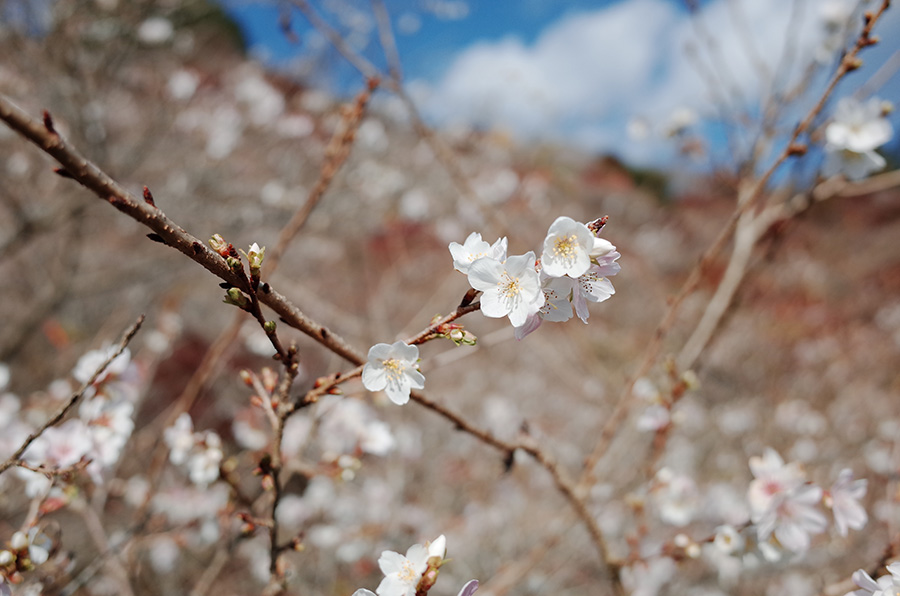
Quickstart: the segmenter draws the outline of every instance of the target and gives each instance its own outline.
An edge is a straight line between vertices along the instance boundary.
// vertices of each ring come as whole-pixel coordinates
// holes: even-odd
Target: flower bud
[[[221,235],[215,234],[210,238],[209,243],[210,247],[216,252],[225,258],[229,253],[228,244]]]
[[[239,289],[234,287],[227,290],[224,302],[228,304],[234,305],[240,308],[245,308],[249,305],[249,301]]]

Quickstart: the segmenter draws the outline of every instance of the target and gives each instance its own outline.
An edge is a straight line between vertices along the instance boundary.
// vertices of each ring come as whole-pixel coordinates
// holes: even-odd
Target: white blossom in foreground
[[[481,234],[473,232],[468,236],[463,246],[456,242],[450,242],[449,248],[454,264],[454,268],[464,274],[468,274],[471,264],[480,258],[489,257],[501,262],[506,261],[508,241],[506,237],[499,239],[492,245],[482,240]]]
[[[852,97],[845,97],[839,101],[835,110],[833,121],[826,127],[826,141],[830,145],[858,153],[862,153],[873,150],[885,144],[891,139],[893,131],[890,122],[885,118],[883,101],[873,97],[865,104]]]
[[[178,417],[173,425],[163,431],[163,437],[166,444],[170,450],[169,458],[171,462],[176,465],[180,465],[184,463],[195,444],[192,421],[190,416],[186,411]]]
[[[573,278],[577,278],[586,273],[591,266],[591,253],[594,249],[596,237],[586,225],[565,216],[561,216],[556,219],[549,229],[544,242],[541,260],[543,270],[549,277],[560,277],[567,275]]]
[[[477,590],[479,583],[477,580],[473,579],[468,582],[463,586],[457,596],[472,596]],[[359,589],[354,592],[352,596],[376,596],[374,593],[366,589]]]
[[[371,347],[368,353],[368,361],[364,367],[362,374],[362,381],[365,388],[370,391],[379,391],[384,390],[390,400],[399,406],[408,402],[411,389],[423,389],[425,378],[417,369],[417,362],[419,358],[418,346],[408,345],[400,340],[392,344],[380,343]]]
[[[860,569],[853,573],[852,580],[860,589],[845,594],[845,596],[893,596],[900,592],[900,562],[895,562],[887,566],[890,576],[880,576],[876,582],[865,570]]]
[[[886,111],[883,102],[874,97],[864,104],[851,97],[845,97],[838,103],[833,120],[826,128],[826,157],[822,172],[831,176],[842,171],[848,179],[855,180],[863,178],[875,171],[882,169],[886,164],[885,159],[874,150],[889,141],[893,134],[892,126],[885,116]]]
[[[858,530],[864,528],[868,520],[867,513],[859,502],[865,495],[867,491],[867,479],[853,480],[853,472],[848,467],[840,472],[838,479],[827,494],[825,500],[826,504],[832,509],[836,526],[839,534],[846,537],[849,528]]]
[[[537,313],[544,304],[545,297],[541,287],[539,275],[535,268],[536,261],[534,253],[530,251],[524,255],[512,256],[502,263],[498,260],[486,257],[474,261],[469,270],[468,277],[470,285],[475,289],[483,292],[481,299],[481,310],[484,315],[493,318],[508,316],[511,323],[514,327],[522,326],[530,315]]]
[[[426,546],[419,544],[411,546],[407,551],[405,556],[392,551],[384,551],[378,561],[379,566],[385,577],[376,589],[377,596],[415,596],[418,585],[428,567],[428,561],[434,556],[442,560],[446,551],[446,538],[442,535]]]

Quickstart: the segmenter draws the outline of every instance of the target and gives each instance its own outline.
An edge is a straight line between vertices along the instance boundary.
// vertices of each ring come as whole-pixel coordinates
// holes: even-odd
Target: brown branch
[[[50,131],[39,121],[28,115],[4,95],[0,93],[0,119],[57,160],[77,181],[124,213],[152,230],[169,246],[181,252],[216,276],[235,287],[242,288],[245,284],[244,279],[231,270],[223,258],[166,216],[162,210],[149,205],[142,199],[138,199],[67,143],[60,135]],[[259,301],[271,308],[290,326],[299,330],[340,356],[351,361],[358,361],[363,357],[341,337],[309,318],[269,285],[263,283],[257,293]]]
[[[88,380],[75,392],[71,395],[66,403],[49,419],[36,430],[30,434],[15,452],[4,462],[0,466],[0,474],[13,466],[18,465],[19,460],[31,444],[49,428],[61,422],[98,378],[103,374],[106,369],[125,349],[140,328],[144,320],[144,315],[140,315],[133,325],[127,329],[114,352],[102,363]]]

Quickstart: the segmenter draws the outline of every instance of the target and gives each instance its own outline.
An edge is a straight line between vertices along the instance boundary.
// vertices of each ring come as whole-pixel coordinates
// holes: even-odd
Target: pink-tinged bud
[[[251,372],[245,369],[242,369],[239,374],[240,378],[244,384],[248,386],[252,386],[253,382],[253,378]]]
[[[229,254],[229,246],[222,236],[218,234],[214,234],[209,240],[209,244],[212,249],[223,257],[227,257]]]

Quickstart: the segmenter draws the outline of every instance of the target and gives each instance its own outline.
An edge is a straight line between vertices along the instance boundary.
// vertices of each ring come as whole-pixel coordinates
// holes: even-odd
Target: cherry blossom
[[[173,425],[163,431],[163,437],[170,450],[169,458],[172,463],[176,465],[181,465],[186,461],[189,454],[195,443],[192,420],[189,414],[185,412],[178,417]]]
[[[566,275],[573,278],[577,278],[586,273],[591,265],[591,253],[594,249],[596,237],[586,225],[565,216],[559,216],[550,227],[544,242],[541,260],[544,272],[550,277],[559,277]]]
[[[469,269],[468,278],[472,287],[483,292],[481,299],[481,310],[485,316],[496,318],[507,316],[514,327],[522,326],[530,315],[537,313],[546,301],[541,286],[539,275],[535,268],[535,254],[530,251],[524,255],[508,257],[503,263],[495,259],[486,257],[474,261]]]
[[[836,526],[839,534],[845,537],[848,533],[848,528],[861,529],[866,525],[868,518],[866,511],[859,502],[865,495],[867,490],[867,479],[853,480],[853,471],[847,468],[841,471],[837,480],[827,494],[825,500],[826,504],[832,509]]]
[[[822,499],[822,489],[812,484],[806,484],[777,496],[762,516],[756,521],[758,538],[761,542],[773,535],[785,549],[798,553],[805,553],[810,545],[810,535],[823,532],[827,527],[826,517],[815,507]]]
[[[882,169],[886,164],[885,159],[874,150],[889,141],[893,134],[892,126],[885,116],[885,105],[874,97],[864,104],[852,97],[845,97],[838,102],[833,121],[826,127],[826,158],[822,170],[827,176],[842,172],[851,180],[858,180],[875,171]]]
[[[846,593],[845,596],[892,596],[900,591],[900,562],[895,562],[887,566],[890,575],[880,576],[876,582],[865,570],[860,569],[852,574],[852,580],[861,589]]]
[[[376,589],[377,596],[415,596],[419,582],[427,569],[431,558],[436,557],[442,560],[446,550],[446,538],[442,535],[426,546],[419,544],[411,546],[407,551],[405,556],[392,551],[384,551],[378,561],[379,566],[385,577]]]
[[[750,484],[748,491],[748,499],[751,509],[751,517],[755,523],[764,516],[770,509],[773,503],[779,496],[800,486],[806,481],[796,462],[786,465],[778,453],[773,449],[767,448],[762,457],[751,457],[749,463],[752,472],[755,478]]]
[[[508,242],[506,237],[499,239],[492,245],[482,240],[481,234],[473,232],[468,236],[463,245],[455,242],[450,242],[449,249],[454,262],[454,268],[464,274],[468,274],[471,264],[480,258],[489,257],[501,262],[505,261],[507,257],[507,248]]]
[[[384,390],[390,400],[399,406],[408,402],[411,389],[423,389],[425,378],[417,369],[417,363],[419,356],[418,346],[408,345],[400,340],[392,344],[380,343],[371,347],[368,353],[368,361],[362,372],[362,381],[365,388],[370,391],[379,391]]]

